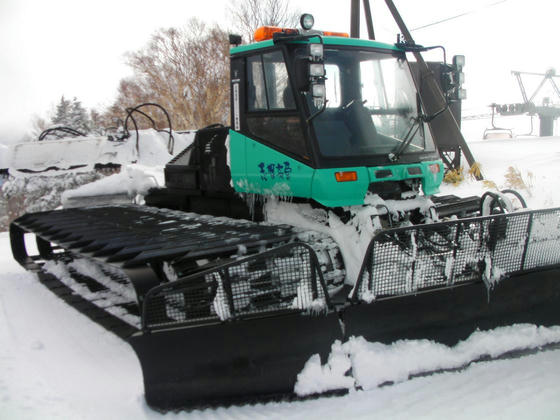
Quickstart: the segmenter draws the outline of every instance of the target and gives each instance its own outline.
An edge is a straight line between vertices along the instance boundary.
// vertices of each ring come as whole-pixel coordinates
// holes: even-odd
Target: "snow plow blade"
[[[329,298],[314,251],[308,245],[294,243],[208,271],[151,290],[146,296],[143,307],[143,332],[131,336],[130,342],[139,357],[143,370],[146,400],[151,406],[161,409],[177,408],[263,400],[271,398],[285,397],[290,394],[299,372],[311,354],[321,353],[325,358],[333,341],[340,337],[338,316]]]
[[[547,326],[560,324],[560,209],[547,209],[458,220],[450,222],[388,230],[380,233],[370,243],[359,277],[350,299],[354,304],[344,312],[348,335],[363,336],[368,340],[390,342],[400,338],[416,339],[425,337],[451,346],[466,338],[476,329],[485,330],[517,323],[528,323]],[[372,330],[371,321],[376,321],[376,327]]]
[[[287,249],[277,250],[207,272],[149,291],[143,304],[142,330],[129,339],[141,362],[148,405],[163,410],[240,402],[260,401],[280,396],[296,397],[294,389],[298,374],[313,354],[320,354],[324,363],[335,340],[345,340],[352,336],[362,336],[368,340],[388,343],[405,338],[427,338],[451,345],[467,337],[477,329],[489,329],[517,323],[531,323],[548,326],[560,323],[560,209],[554,209],[454,221],[450,222],[388,230],[380,233],[372,241],[362,267],[360,280],[352,290],[344,289],[331,299],[328,295],[302,295],[302,287],[310,292],[314,283],[319,291],[324,289],[322,275],[313,262],[315,258],[311,250],[293,248],[290,252],[300,256],[308,252],[311,270],[304,272],[297,287],[299,294],[293,289],[287,302],[281,304],[273,299],[256,312],[247,303],[242,277],[237,274],[244,266],[261,265],[269,268],[258,275],[278,279],[277,288],[285,281],[293,282],[292,270],[277,261],[293,261],[295,256],[283,257]],[[209,291],[215,281],[213,296],[225,293],[220,301],[225,307],[217,311],[228,316],[222,320],[212,308],[216,301],[209,298],[199,300],[201,313],[186,314],[185,297],[200,287]],[[176,308],[180,313],[169,318],[170,302],[182,302]],[[297,300],[307,303],[295,310]]]

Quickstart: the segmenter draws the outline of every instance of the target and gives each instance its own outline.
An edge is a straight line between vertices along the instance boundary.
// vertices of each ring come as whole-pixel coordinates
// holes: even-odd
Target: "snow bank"
[[[10,158],[10,150],[8,146],[3,144],[0,144],[0,169],[7,169],[10,165],[9,166]]]
[[[527,324],[519,324],[488,331],[476,331],[467,340],[459,342],[456,346],[451,347],[428,340],[400,340],[388,345],[368,342],[362,337],[352,337],[344,344],[337,340],[332,346],[331,353],[326,364],[322,365],[318,354],[312,356],[298,376],[294,391],[297,395],[302,396],[338,389],[360,389],[369,390],[386,383],[395,383],[404,381],[417,374],[445,369],[461,368],[484,356],[496,357],[512,351],[528,349],[536,349],[547,344],[560,342],[560,327],[539,327]]]
[[[485,180],[493,182],[500,190],[508,188],[512,188],[521,193],[527,202],[529,208],[535,209],[556,207],[560,206],[560,196],[554,188],[560,180],[560,174],[557,170],[560,166],[560,137],[521,138],[502,140],[492,140],[470,141],[468,145],[477,162],[479,162]],[[443,184],[440,189],[442,194],[453,194],[464,197],[472,195],[480,196],[490,189],[487,182],[467,179],[458,186]],[[509,167],[513,168],[521,177],[525,186],[519,185],[512,185],[507,176]]]
[[[8,213],[7,217],[11,220],[20,215],[26,212],[34,212],[50,210],[60,207],[62,194],[67,190],[96,181],[102,177],[101,173],[91,172],[86,173],[60,173],[56,176],[44,176],[40,174],[34,176],[30,176],[11,178],[1,186],[0,200],[6,200]]]

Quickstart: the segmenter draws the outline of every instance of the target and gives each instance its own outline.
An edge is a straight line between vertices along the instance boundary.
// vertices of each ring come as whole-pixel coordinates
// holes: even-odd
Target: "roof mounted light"
[[[314,24],[314,19],[313,15],[306,13],[301,15],[300,20],[300,24],[303,29],[307,31],[312,29],[312,28]]]
[[[264,26],[257,28],[254,34],[254,40],[257,42],[268,40],[273,38],[274,33],[281,33],[293,35],[296,35],[300,32],[296,29],[286,28],[277,27],[273,26]]]
[[[340,37],[349,37],[348,33],[327,31],[321,31],[300,29],[276,27],[274,26],[263,26],[256,29],[254,33],[254,41],[257,42],[268,40],[278,37],[300,35],[310,35],[310,34],[327,36]]]
[[[229,43],[230,45],[239,46],[242,42],[242,38],[240,35],[234,34],[229,34]]]
[[[349,34],[344,32],[325,31],[322,31],[323,35],[325,36],[342,37],[349,38]]]

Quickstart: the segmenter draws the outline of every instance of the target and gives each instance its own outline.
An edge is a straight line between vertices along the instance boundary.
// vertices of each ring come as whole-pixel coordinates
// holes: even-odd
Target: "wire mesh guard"
[[[427,289],[448,287],[459,283],[484,280],[490,287],[501,279],[513,273],[560,264],[560,208],[496,215],[483,218],[457,220],[438,224],[414,226],[380,232],[370,243],[359,277],[353,292],[353,298],[369,303],[378,298],[411,294]]]
[[[313,313],[326,311],[330,304],[316,255],[307,244],[294,243],[192,275],[150,290],[145,297],[143,312],[143,329],[161,328],[182,324],[216,322],[255,316],[286,310]]]

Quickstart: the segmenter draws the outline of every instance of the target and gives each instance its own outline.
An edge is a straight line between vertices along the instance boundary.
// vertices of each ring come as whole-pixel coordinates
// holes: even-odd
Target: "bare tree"
[[[227,123],[229,114],[229,46],[227,34],[216,26],[209,27],[197,19],[191,19],[185,28],[159,29],[152,37],[146,48],[127,54],[128,64],[134,71],[134,77],[121,80],[116,101],[106,114],[105,119],[125,116],[125,108],[134,106],[144,102],[155,102],[163,106],[169,113],[175,129],[199,128],[214,123]],[[150,116],[164,128],[166,121],[157,113]]]
[[[36,140],[43,131],[49,127],[49,124],[47,120],[36,114],[35,113],[32,117],[31,125],[32,125],[31,131],[30,131],[28,140]]]
[[[297,27],[301,13],[297,10],[291,10],[290,0],[235,0],[229,8],[229,12],[232,17],[232,21],[235,22],[235,29],[239,31],[245,40],[250,42],[254,41],[254,32],[258,27],[267,25],[285,27]]]

